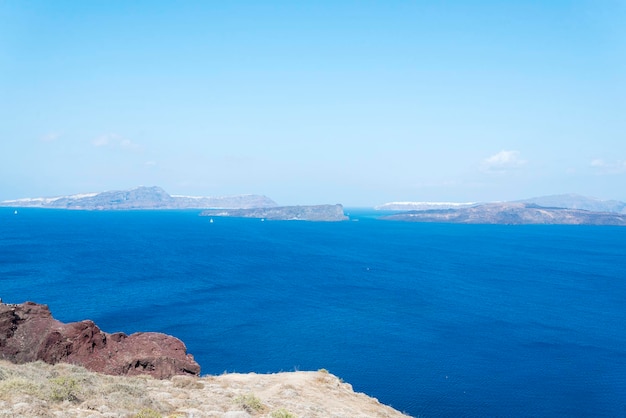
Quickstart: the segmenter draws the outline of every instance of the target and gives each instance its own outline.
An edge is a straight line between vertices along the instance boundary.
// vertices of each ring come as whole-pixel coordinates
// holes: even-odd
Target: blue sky
[[[626,1],[328,1],[302,2],[272,1],[33,1],[1,0],[0,11],[0,200],[131,188],[140,185],[159,185],[172,194],[206,195],[265,194],[282,204],[342,203],[349,206],[369,206],[391,201],[472,201],[505,200],[569,192],[609,199],[626,199]]]

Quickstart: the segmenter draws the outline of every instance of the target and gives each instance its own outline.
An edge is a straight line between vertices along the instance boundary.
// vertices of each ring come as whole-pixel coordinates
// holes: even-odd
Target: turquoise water
[[[90,212],[23,209],[15,216],[12,209],[0,209],[0,297],[15,304],[27,300],[48,304],[54,316],[63,321],[92,319],[106,332],[160,331],[181,338],[202,367],[202,374],[328,369],[362,391],[413,416],[626,416],[626,227],[522,226],[415,224],[376,220],[364,211],[352,213],[360,222],[317,223],[215,218],[213,224],[193,211],[155,212]]]

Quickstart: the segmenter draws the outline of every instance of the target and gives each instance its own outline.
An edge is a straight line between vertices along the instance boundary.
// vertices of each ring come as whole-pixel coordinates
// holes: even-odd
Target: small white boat
[[[14,212],[14,215],[17,215],[18,213],[18,212],[16,209]]]
[[[209,222],[212,223],[214,222],[213,218],[210,218]]]

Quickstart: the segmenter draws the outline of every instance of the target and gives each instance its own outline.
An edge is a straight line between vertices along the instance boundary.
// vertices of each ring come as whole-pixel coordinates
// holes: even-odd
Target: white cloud
[[[92,141],[93,146],[98,147],[102,147],[110,145],[112,142],[120,138],[119,135],[115,134],[104,134],[99,136]]]
[[[120,135],[113,133],[108,133],[96,137],[92,142],[93,147],[109,147],[120,148],[126,150],[137,150],[141,148],[140,145],[135,143],[130,140],[125,138]]]
[[[598,174],[617,174],[626,173],[626,160],[606,161],[602,159],[597,158],[590,161],[590,166],[596,170]]]
[[[123,149],[139,149],[140,147],[139,145],[127,139],[122,139],[119,144]]]
[[[519,168],[525,165],[527,161],[521,158],[519,151],[511,150],[503,150],[483,160],[481,167],[484,172],[504,172],[513,169]]]
[[[51,142],[56,140],[62,136],[60,133],[56,132],[50,132],[40,137],[41,141],[46,142]]]

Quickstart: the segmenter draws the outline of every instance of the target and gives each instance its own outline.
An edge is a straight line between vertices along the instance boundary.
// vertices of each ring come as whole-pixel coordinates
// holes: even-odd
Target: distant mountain
[[[626,214],[626,202],[614,200],[602,200],[583,196],[575,194],[562,194],[536,197],[504,203],[514,203],[533,204],[539,206],[550,208],[557,208],[576,209],[600,212],[608,212]],[[488,202],[415,202],[408,201],[404,202],[389,202],[375,207],[376,210],[413,211],[447,209],[456,209],[466,207],[472,207],[488,203]]]
[[[339,204],[335,205],[290,206],[243,209],[229,209],[225,210],[213,209],[203,211],[200,216],[229,217],[236,217],[255,218],[273,220],[294,220],[317,221],[344,221],[349,219],[344,213],[343,206]]]
[[[216,197],[199,197],[170,195],[160,187],[141,187],[128,190],[81,194],[48,198],[26,198],[0,202],[0,206],[9,207],[32,207],[66,209],[83,210],[122,210],[145,209],[196,209],[219,208],[235,209],[242,208],[271,207],[278,205],[266,196],[256,195],[243,195]]]
[[[465,202],[461,203],[453,202],[413,202],[407,201],[405,202],[389,202],[375,207],[376,210],[389,210],[398,211],[419,210],[444,209],[450,209],[462,207],[470,207],[480,204],[475,202]]]
[[[626,214],[626,202],[614,200],[602,200],[583,196],[575,194],[564,194],[560,195],[554,195],[538,197],[517,201],[523,203],[533,204],[545,207],[553,207],[560,208],[577,209],[600,212],[609,212]]]
[[[577,209],[544,207],[529,203],[520,203],[511,202],[507,203],[492,203],[454,209],[424,210],[420,211],[410,211],[382,217],[381,219],[416,222],[429,222],[475,224],[546,224],[595,225],[615,225],[626,226],[626,215],[610,212],[600,212]]]

